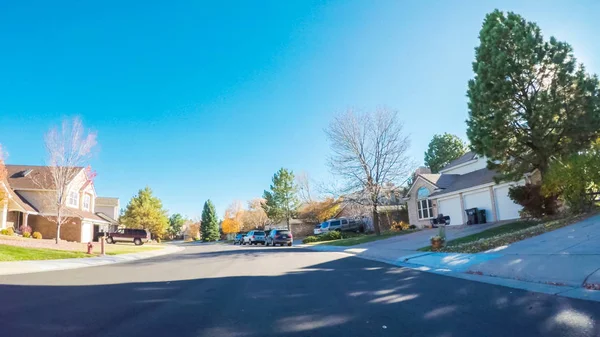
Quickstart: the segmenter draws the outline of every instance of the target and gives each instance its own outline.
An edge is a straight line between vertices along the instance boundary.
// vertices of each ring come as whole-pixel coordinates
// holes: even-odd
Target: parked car
[[[319,230],[319,234],[325,233],[331,231],[343,231],[364,232],[364,221],[361,219],[337,218],[339,219],[331,219],[326,221],[321,224]],[[315,234],[317,234],[317,230],[315,227]]]
[[[233,242],[234,246],[235,244],[239,244],[241,245],[243,241],[244,236],[246,236],[246,234],[244,233],[238,233],[235,237]]]
[[[106,242],[113,244],[117,242],[132,242],[136,245],[141,245],[151,240],[151,236],[149,230],[139,229],[129,229],[121,229],[116,232],[107,233],[106,238]]]
[[[265,243],[265,232],[256,230],[257,231],[252,231],[248,232],[246,236],[243,239],[242,244],[248,244],[252,245],[252,244],[256,245],[260,243],[264,245]]]
[[[321,224],[316,225],[313,231],[314,235],[318,235],[324,233],[321,231],[321,227],[323,223],[319,223]]]
[[[291,231],[287,230],[273,229],[267,237],[266,235],[266,246],[270,246],[271,245],[275,246],[278,244],[282,246],[284,245],[284,244],[288,246],[292,246],[293,238]]]

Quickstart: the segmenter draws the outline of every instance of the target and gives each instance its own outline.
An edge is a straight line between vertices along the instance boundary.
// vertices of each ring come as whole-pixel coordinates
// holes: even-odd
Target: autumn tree
[[[245,212],[242,207],[240,202],[235,201],[227,208],[225,212],[223,221],[221,224],[221,228],[224,234],[234,234],[240,232],[242,225],[242,219]]]
[[[182,229],[185,223],[186,223],[186,220],[181,214],[177,213],[172,215],[171,215],[169,219],[169,226],[168,231],[167,231],[171,239],[181,234]]]
[[[201,229],[202,241],[215,241],[220,238],[219,227],[219,222],[217,216],[215,206],[209,198],[204,204],[202,215]]]
[[[588,147],[600,135],[600,105],[598,76],[588,74],[582,64],[578,65],[571,46],[552,37],[545,40],[537,23],[527,21],[521,16],[511,12],[506,13],[496,10],[486,15],[479,36],[480,44],[475,50],[473,69],[475,76],[468,84],[469,113],[467,134],[472,147],[478,154],[485,155],[489,160],[489,166],[503,172],[504,178],[519,179],[526,173],[536,169],[544,176],[553,160],[567,157]]]
[[[331,197],[327,197],[321,201],[312,201],[304,203],[298,210],[298,217],[303,220],[309,223],[319,223],[335,217],[340,211],[342,202],[342,198],[336,199]]]
[[[402,122],[398,120],[397,112],[383,108],[370,112],[361,113],[350,110],[343,114],[337,115],[331,122],[326,132],[333,153],[329,159],[329,165],[333,172],[343,179],[344,186],[342,191],[345,195],[345,202],[354,202],[364,206],[370,207],[373,220],[373,225],[376,235],[380,234],[378,207],[382,201],[384,188],[387,184],[405,180],[411,174],[412,164],[407,154],[410,143],[408,137],[404,132]]]
[[[128,228],[147,229],[151,233],[153,238],[161,238],[166,234],[169,227],[169,219],[160,199],[154,196],[150,187],[146,187],[143,189],[139,190],[138,194],[131,199],[128,204],[123,215],[120,218],[120,222]]]
[[[273,177],[270,191],[265,191],[263,196],[266,201],[263,207],[269,218],[275,222],[286,221],[287,229],[290,230],[290,221],[299,206],[299,201],[297,197],[297,185],[296,185],[293,172],[282,167]]]
[[[426,166],[430,169],[432,173],[436,173],[449,163],[454,160],[465,154],[467,150],[467,146],[460,138],[455,135],[445,133],[441,135],[434,135],[428,146],[424,159]]]
[[[56,243],[59,244],[61,226],[66,222],[71,214],[68,213],[66,203],[68,195],[68,188],[71,182],[81,171],[82,167],[86,167],[91,157],[93,149],[97,143],[96,132],[86,131],[80,119],[76,117],[71,120],[65,119],[62,123],[61,128],[52,128],[45,136],[45,146],[47,153],[47,163],[50,173],[49,175],[41,175],[33,181],[41,188],[47,190],[49,186],[53,186],[50,192],[42,194],[45,199],[43,204],[48,205],[49,209],[44,216],[47,220],[56,224]]]
[[[269,223],[269,219],[264,209],[265,204],[267,200],[260,198],[256,198],[248,201],[247,208],[243,213],[241,221],[242,226],[241,230],[245,231],[249,231],[253,229],[264,229],[267,224]]]

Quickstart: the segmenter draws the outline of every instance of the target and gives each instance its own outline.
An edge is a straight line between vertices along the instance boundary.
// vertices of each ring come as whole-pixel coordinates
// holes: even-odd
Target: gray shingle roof
[[[476,153],[472,151],[469,151],[462,156],[452,161],[440,170],[442,171],[464,163],[468,162],[472,160],[476,157]]]
[[[443,191],[436,192],[430,195],[431,197],[445,194],[477,186],[494,182],[494,177],[499,174],[496,171],[485,168],[461,175],[447,174],[442,174],[436,185]]]

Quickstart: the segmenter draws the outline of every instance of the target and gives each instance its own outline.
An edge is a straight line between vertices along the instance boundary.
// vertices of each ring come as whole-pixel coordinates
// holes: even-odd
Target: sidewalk
[[[173,253],[183,250],[183,247],[168,245],[164,249],[128,254],[84,258],[53,260],[18,261],[4,262],[0,262],[0,275],[9,275],[61,270],[89,267],[140,260]]]
[[[403,248],[407,245],[393,245],[388,242],[380,247],[375,242],[350,248],[320,245],[311,246],[302,245],[313,250],[338,252],[419,270],[528,290],[590,300],[600,301],[600,216],[595,216],[575,224],[488,252],[473,254],[420,252]]]

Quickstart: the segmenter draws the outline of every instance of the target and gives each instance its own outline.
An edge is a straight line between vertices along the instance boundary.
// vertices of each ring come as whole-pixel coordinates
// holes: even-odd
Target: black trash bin
[[[486,222],[486,211],[484,210],[478,210],[478,223],[481,224],[485,224]]]
[[[480,223],[478,221],[478,209],[476,208],[472,208],[470,209],[466,209],[465,211],[467,215],[467,224],[469,225],[476,224]]]

